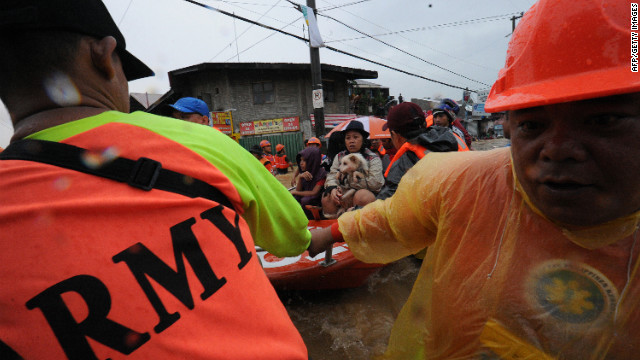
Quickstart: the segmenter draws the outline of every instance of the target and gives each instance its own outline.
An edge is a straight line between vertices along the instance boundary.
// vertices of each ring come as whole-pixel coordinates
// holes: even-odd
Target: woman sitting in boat
[[[322,191],[326,180],[327,174],[325,170],[321,165],[321,153],[319,149],[313,145],[302,150],[297,156],[298,164],[300,172],[296,179],[296,188],[290,192],[299,201],[308,218],[313,219],[305,205],[320,206]]]
[[[375,196],[380,190],[384,183],[382,164],[380,157],[369,149],[368,133],[361,122],[352,120],[342,132],[346,149],[338,153],[333,160],[332,165],[325,184],[325,195],[322,200],[324,216],[329,218],[336,217],[342,212],[356,205],[363,206],[375,200]],[[359,172],[357,181],[350,181],[354,178],[352,174],[345,174],[340,167],[344,166],[343,159],[351,154],[355,154],[364,161],[362,168]],[[355,193],[348,190],[356,190]]]

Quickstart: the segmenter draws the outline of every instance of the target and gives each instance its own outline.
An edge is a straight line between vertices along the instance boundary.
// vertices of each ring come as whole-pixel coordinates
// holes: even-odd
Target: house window
[[[272,82],[261,82],[252,84],[253,92],[253,103],[256,104],[274,103],[274,90]]]
[[[335,96],[335,82],[333,81],[323,81],[323,87],[324,101],[327,102],[334,102],[336,101]]]

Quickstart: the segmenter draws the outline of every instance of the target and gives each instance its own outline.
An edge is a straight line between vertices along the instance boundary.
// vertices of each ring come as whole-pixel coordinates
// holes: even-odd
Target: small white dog
[[[368,163],[364,157],[358,153],[352,153],[342,157],[339,167],[337,178],[339,182],[339,188],[342,195],[340,201],[340,205],[334,204],[327,198],[323,198],[323,212],[325,217],[329,219],[333,219],[338,217],[348,209],[353,207],[353,197],[356,191],[360,189],[368,189],[366,178],[368,174]]]
[[[368,163],[364,157],[359,153],[352,153],[344,156],[341,160],[337,177],[344,195],[346,191],[351,190],[367,189],[366,177],[368,174]]]

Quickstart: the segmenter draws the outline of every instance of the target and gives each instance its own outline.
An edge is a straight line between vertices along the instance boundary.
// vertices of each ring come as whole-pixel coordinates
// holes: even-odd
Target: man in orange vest
[[[276,154],[274,157],[277,174],[287,174],[290,167],[293,167],[292,163],[289,162],[288,157],[284,150],[285,148],[283,144],[276,144]]]
[[[263,270],[255,250],[256,244],[281,257],[299,255],[309,246],[308,220],[296,200],[247,152],[227,136],[212,128],[142,112],[129,113],[128,81],[154,75],[146,65],[127,51],[125,40],[104,4],[98,0],[8,0],[0,2],[0,99],[9,108],[15,132],[10,144],[0,155],[0,299],[0,358],[5,359],[248,359],[308,359],[306,347]],[[270,191],[256,188],[256,181]]]
[[[311,255],[336,240],[346,240],[350,250],[360,261],[386,264],[429,247],[411,294],[395,322],[384,359],[637,359],[640,350],[640,155],[640,79],[629,57],[630,26],[638,6],[630,0],[583,0],[578,3],[568,0],[540,0],[523,16],[512,35],[506,61],[484,104],[488,113],[507,111],[512,146],[484,152],[430,153],[406,174],[393,197],[341,215],[336,225],[313,233]]]
[[[262,165],[272,174],[273,174],[273,170],[274,164],[269,161],[269,160],[264,154],[262,150],[259,145],[253,145],[250,149],[249,151],[255,158],[259,160]]]
[[[376,199],[386,199],[394,194],[401,179],[406,173],[411,168],[430,151],[439,152],[458,151],[458,143],[453,135],[448,129],[441,127],[426,127],[424,113],[418,104],[410,102],[404,102],[390,109],[386,125],[389,129],[394,147],[398,149],[396,154],[386,169],[385,174],[385,183],[380,192],[376,195]]]

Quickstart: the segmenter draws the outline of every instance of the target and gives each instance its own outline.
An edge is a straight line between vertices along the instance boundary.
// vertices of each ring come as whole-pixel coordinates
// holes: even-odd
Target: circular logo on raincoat
[[[613,314],[618,298],[618,291],[610,280],[599,271],[589,265],[562,260],[552,260],[542,264],[532,272],[528,282],[530,295],[529,300],[536,309],[543,310],[544,314],[564,323],[572,325],[586,325],[601,321]]]

